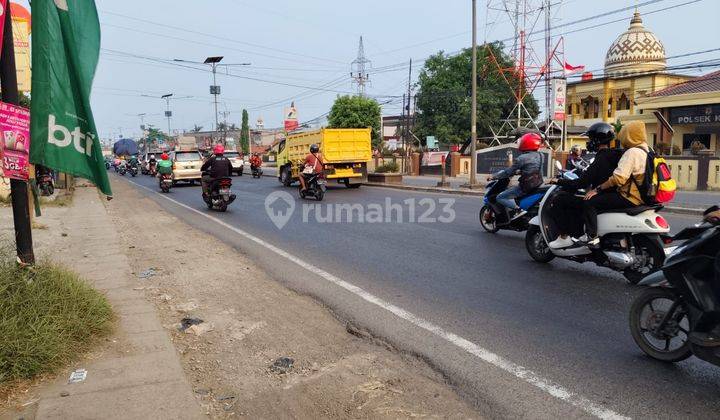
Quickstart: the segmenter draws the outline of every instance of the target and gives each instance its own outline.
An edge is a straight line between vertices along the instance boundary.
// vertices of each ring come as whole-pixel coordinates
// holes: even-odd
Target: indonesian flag
[[[565,61],[564,64],[564,70],[566,75],[584,71],[585,67],[585,65],[574,66]]]

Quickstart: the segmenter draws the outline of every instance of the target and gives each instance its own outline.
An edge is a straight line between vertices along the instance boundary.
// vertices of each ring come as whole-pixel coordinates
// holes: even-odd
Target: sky
[[[140,134],[141,113],[145,122],[167,131],[166,102],[158,96],[173,92],[171,130],[190,130],[196,125],[212,130],[215,120],[212,97],[208,91],[213,78],[207,66],[178,62],[172,60],[202,61],[209,56],[224,56],[223,64],[251,63],[251,66],[218,67],[218,83],[222,88],[219,111],[226,113],[228,122],[240,125],[242,108],[248,109],[252,127],[261,116],[267,128],[281,126],[283,109],[294,99],[301,122],[327,114],[336,95],[356,92],[350,78],[351,62],[357,57],[359,37],[363,36],[365,53],[369,61],[370,83],[366,93],[382,102],[384,115],[400,114],[402,94],[407,92],[408,61],[414,59],[412,79],[416,80],[423,59],[441,50],[452,53],[471,45],[471,2],[467,0],[367,0],[359,1],[333,0],[96,0],[102,29],[102,49],[93,89],[92,104],[97,126],[102,138],[134,137]],[[555,0],[553,8],[554,35],[575,31],[564,35],[565,60],[574,65],[584,64],[588,70],[602,69],[606,50],[616,37],[627,29],[633,10],[628,10],[571,24],[575,21],[619,9],[638,5],[646,25],[664,42],[668,57],[720,48],[720,1],[714,0]],[[478,41],[512,38],[513,27],[505,13],[487,9],[487,0],[478,0]],[[667,60],[670,66],[719,58],[720,50]],[[536,35],[530,37],[541,52]],[[683,70],[689,74],[699,74],[697,70]],[[542,30],[542,18],[535,30]]]

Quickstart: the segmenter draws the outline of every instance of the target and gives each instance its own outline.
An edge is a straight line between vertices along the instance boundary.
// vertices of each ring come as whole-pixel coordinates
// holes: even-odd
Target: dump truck
[[[367,168],[372,156],[371,143],[371,129],[335,129],[326,128],[318,130],[287,135],[286,139],[279,143],[277,159],[278,171],[278,179],[283,185],[288,186],[297,181],[306,157],[309,153],[311,144],[317,144],[320,149],[320,155],[324,164],[324,174],[328,182],[335,181],[349,188],[357,188],[367,180]]]

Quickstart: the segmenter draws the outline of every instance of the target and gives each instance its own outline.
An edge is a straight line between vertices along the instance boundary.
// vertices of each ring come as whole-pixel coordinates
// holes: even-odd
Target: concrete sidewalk
[[[205,417],[193,394],[190,384],[186,378],[178,356],[167,332],[163,329],[153,304],[145,300],[141,291],[133,290],[138,281],[132,277],[128,257],[121,251],[118,233],[94,187],[80,188],[76,190],[72,206],[62,220],[62,231],[67,233],[62,244],[66,258],[61,261],[79,274],[94,287],[106,295],[117,316],[116,330],[110,340],[113,344],[99,354],[77,363],[65,372],[61,372],[57,379],[39,390],[40,397],[35,411],[37,419],[199,419]],[[72,384],[68,383],[69,372],[79,367],[87,370],[87,380]]]

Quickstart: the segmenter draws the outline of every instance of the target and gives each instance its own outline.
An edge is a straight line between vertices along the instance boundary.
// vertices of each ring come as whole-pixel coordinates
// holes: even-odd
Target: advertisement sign
[[[292,102],[290,108],[285,108],[284,113],[284,125],[285,131],[291,131],[296,130],[299,126],[297,115],[297,111],[295,107],[294,102]]]
[[[0,20],[1,18],[4,23],[5,15],[9,10],[7,7],[7,0],[0,0]],[[4,25],[0,25],[0,45],[2,45],[3,36],[4,32]]]
[[[436,138],[433,136],[426,136],[426,145],[428,149],[434,149],[438,147]]]
[[[12,24],[18,87],[18,91],[30,93],[31,89],[31,56],[30,45],[31,23],[31,16],[29,11],[24,7],[16,3],[10,2],[10,9],[12,16]]]
[[[427,152],[423,153],[422,160],[422,166],[437,166],[441,165],[445,157],[447,156],[448,152]]]
[[[30,128],[30,112],[28,109],[6,103],[0,102],[0,131],[2,131],[2,143],[0,146],[0,155],[2,158],[2,172],[4,177],[20,180],[27,181],[29,177],[28,166],[29,168]]]
[[[567,83],[565,79],[554,79],[551,81],[552,95],[552,106],[553,120],[558,121],[564,121],[566,118],[566,97]]]

